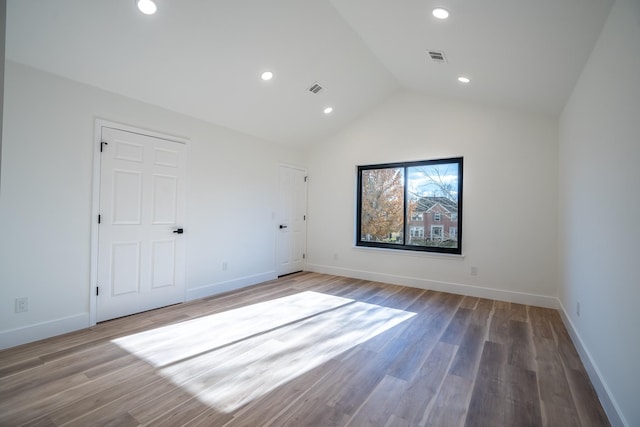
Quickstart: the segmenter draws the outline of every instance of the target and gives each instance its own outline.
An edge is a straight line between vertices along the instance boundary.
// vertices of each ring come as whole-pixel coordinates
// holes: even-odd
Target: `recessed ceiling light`
[[[265,81],[271,80],[273,77],[273,73],[269,71],[266,71],[261,74],[261,79]]]
[[[449,13],[446,9],[440,8],[435,8],[437,9],[433,9],[432,13],[434,17],[438,18],[436,19],[441,19],[443,20],[448,18],[449,17]]]
[[[468,84],[466,83],[470,83],[470,79],[468,77],[460,76],[457,80],[461,83]]]
[[[137,6],[139,10],[143,13],[147,15],[151,15],[157,12],[157,7],[153,0],[137,0]]]
[[[333,107],[329,107],[331,106],[324,108],[324,111],[323,109],[324,114],[329,114],[333,111]]]

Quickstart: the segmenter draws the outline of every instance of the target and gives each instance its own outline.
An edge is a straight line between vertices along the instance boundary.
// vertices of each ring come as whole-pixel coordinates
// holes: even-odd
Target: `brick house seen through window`
[[[417,201],[415,209],[409,221],[410,239],[409,244],[420,244],[432,242],[441,242],[457,239],[458,221],[458,208],[456,203],[445,197],[434,197],[429,196],[422,197]],[[421,229],[421,233],[416,231]]]

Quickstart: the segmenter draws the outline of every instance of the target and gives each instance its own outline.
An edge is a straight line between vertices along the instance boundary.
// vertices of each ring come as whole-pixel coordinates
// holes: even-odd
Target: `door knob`
[[[184,232],[183,228],[179,228],[175,230],[173,230],[173,233],[179,234],[183,234]]]

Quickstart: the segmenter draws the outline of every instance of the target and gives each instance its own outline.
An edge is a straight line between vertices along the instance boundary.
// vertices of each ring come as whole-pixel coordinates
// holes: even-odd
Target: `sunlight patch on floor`
[[[121,347],[159,368],[158,373],[190,392],[202,402],[222,412],[231,412],[308,371],[412,317],[415,313],[394,309],[315,292],[302,292],[297,294],[140,333],[114,340]]]
[[[222,348],[231,344],[316,314],[353,302],[354,300],[308,291],[198,318],[119,338],[112,341],[122,348],[145,360],[156,367],[164,366],[206,352]]]

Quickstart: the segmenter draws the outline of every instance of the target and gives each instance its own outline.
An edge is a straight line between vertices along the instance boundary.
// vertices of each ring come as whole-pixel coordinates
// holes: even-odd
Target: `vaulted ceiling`
[[[156,0],[158,12],[150,17],[139,12],[133,0],[8,0],[7,11],[6,58],[27,65],[271,141],[300,147],[328,137],[400,89],[488,105],[559,115],[597,39],[613,0],[304,0]],[[448,20],[439,20],[430,15],[434,7],[443,7],[451,12]],[[446,63],[435,63],[429,58],[428,50],[444,51]],[[317,81],[325,88],[317,95],[306,90]],[[260,74],[267,69],[275,74],[271,81],[260,80]],[[472,81],[461,85],[456,77],[464,75]],[[331,105],[335,110],[326,116],[322,109]]]

